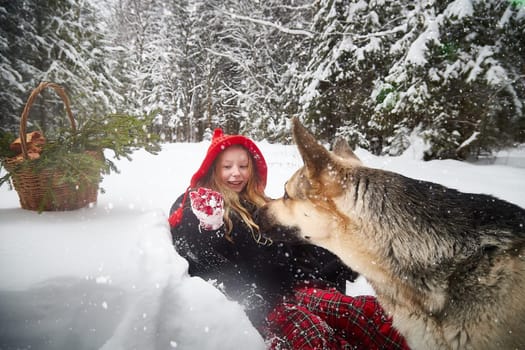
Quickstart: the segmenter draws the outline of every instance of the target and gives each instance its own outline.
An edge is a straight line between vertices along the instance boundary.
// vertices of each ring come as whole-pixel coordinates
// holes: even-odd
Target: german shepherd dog
[[[332,153],[317,142],[298,120],[293,119],[293,136],[305,164],[286,182],[284,197],[269,202],[257,212],[257,221],[262,231],[274,240],[319,245],[331,251],[350,267],[364,276],[375,289],[378,300],[387,312],[393,316],[394,326],[404,335],[411,349],[525,349],[525,209],[488,195],[463,193],[434,183],[412,179],[392,172],[366,167],[354,154],[346,142],[336,144]]]

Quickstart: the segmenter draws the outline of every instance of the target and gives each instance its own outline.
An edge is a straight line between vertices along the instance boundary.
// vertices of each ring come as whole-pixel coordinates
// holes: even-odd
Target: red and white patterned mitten
[[[196,215],[200,222],[200,227],[205,230],[217,230],[223,225],[224,207],[224,203],[222,195],[217,192],[207,188],[200,187],[196,191],[192,191],[189,193],[191,202],[191,207],[194,214]]]

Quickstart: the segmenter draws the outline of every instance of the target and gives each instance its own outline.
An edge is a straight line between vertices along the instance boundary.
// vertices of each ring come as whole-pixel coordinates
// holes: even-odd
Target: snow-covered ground
[[[107,192],[99,195],[98,203],[92,207],[69,212],[46,212],[41,214],[20,209],[16,192],[8,190],[7,186],[0,187],[0,349],[141,349],[263,349],[265,344],[237,303],[228,300],[216,289],[201,279],[188,276],[186,262],[172,248],[167,219],[168,210],[172,203],[185,189],[193,172],[198,168],[208,146],[206,142],[195,144],[168,144],[157,156],[141,151],[135,152],[132,163],[126,160],[117,162],[122,173],[107,176],[101,185]],[[362,150],[356,152],[367,165],[399,172],[410,177],[437,182],[466,192],[487,193],[525,207],[525,152],[523,148],[501,153],[493,165],[477,165],[448,160],[425,162],[418,160],[421,151],[414,147],[399,157],[376,157]],[[274,145],[261,141],[260,147],[268,162],[269,172],[267,193],[274,198],[281,195],[284,182],[302,163],[294,146]],[[358,286],[349,285],[349,294],[368,293],[365,283]]]

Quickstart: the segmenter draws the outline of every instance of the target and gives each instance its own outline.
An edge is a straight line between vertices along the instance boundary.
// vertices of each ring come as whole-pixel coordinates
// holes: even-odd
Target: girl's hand
[[[205,230],[217,230],[223,225],[224,207],[223,196],[219,193],[207,188],[200,187],[196,191],[192,191],[189,193],[191,202],[191,207],[194,214],[196,215],[200,222],[200,227]]]

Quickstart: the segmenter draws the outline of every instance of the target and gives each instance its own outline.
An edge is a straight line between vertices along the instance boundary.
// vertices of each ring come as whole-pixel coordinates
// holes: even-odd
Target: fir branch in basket
[[[123,114],[111,114],[103,118],[93,118],[86,121],[79,129],[77,142],[89,150],[108,149],[113,151],[116,159],[124,157],[131,161],[130,155],[135,149],[143,148],[150,153],[157,154],[160,149],[160,139],[159,135],[150,133],[149,128],[153,125],[154,114],[139,118]]]
[[[10,146],[12,142],[16,139],[16,136],[12,133],[0,129],[0,159],[8,157],[12,157],[16,155],[16,153],[10,149]]]
[[[149,115],[142,117],[138,117],[122,114],[112,114],[101,117],[93,117],[80,124],[76,131],[66,128],[58,130],[53,137],[46,136],[47,140],[38,159],[24,161],[17,165],[16,170],[29,169],[36,173],[44,171],[54,171],[63,173],[60,181],[76,186],[87,183],[98,184],[101,180],[103,174],[108,174],[112,171],[119,173],[119,169],[112,160],[104,157],[103,150],[112,150],[116,159],[123,157],[130,160],[133,151],[143,148],[149,153],[156,154],[160,151],[160,136],[149,131],[155,115]],[[0,151],[0,165],[6,157],[11,157],[11,153]],[[0,178],[0,185],[10,180],[10,172]],[[2,150],[9,149],[9,145],[2,145]],[[8,142],[13,142],[11,137]]]

